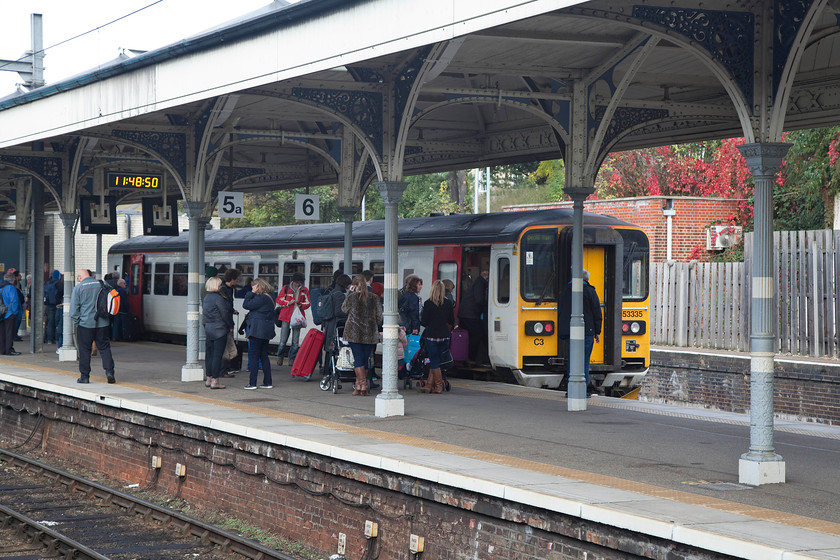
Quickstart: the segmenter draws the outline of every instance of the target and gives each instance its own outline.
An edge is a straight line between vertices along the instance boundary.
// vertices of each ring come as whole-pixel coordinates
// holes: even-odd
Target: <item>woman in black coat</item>
[[[231,303],[218,292],[223,281],[217,277],[212,277],[207,280],[205,285],[206,295],[203,301],[203,312],[207,344],[206,349],[206,377],[205,385],[213,389],[223,389],[227,387],[218,382],[221,372],[222,357],[226,346],[228,333],[232,332],[234,326],[233,317],[233,309]]]
[[[442,356],[449,347],[451,336],[450,332],[454,325],[453,303],[445,297],[445,288],[442,281],[438,280],[433,283],[429,298],[424,304],[422,316],[422,324],[425,328],[424,334],[426,351],[428,356],[430,369],[428,387],[431,393],[443,393],[443,384],[441,366]]]
[[[271,294],[271,287],[264,279],[258,278],[253,281],[251,292],[247,293],[242,306],[249,311],[245,327],[249,341],[248,357],[249,383],[243,389],[250,390],[257,389],[258,371],[261,363],[263,371],[263,384],[259,388],[268,389],[272,388],[272,379],[268,345],[270,340],[275,336],[274,309],[274,299]]]

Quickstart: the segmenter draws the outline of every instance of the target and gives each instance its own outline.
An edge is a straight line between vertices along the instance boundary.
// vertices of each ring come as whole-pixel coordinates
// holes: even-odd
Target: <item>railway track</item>
[[[66,558],[100,560],[165,560],[191,557],[206,560],[252,559],[257,560],[300,560],[214,526],[130,495],[104,486],[7,450],[0,449],[0,559]]]

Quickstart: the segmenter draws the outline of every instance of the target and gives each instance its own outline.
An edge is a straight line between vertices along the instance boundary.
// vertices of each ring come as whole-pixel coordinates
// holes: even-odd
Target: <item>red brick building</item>
[[[709,227],[716,224],[728,225],[728,219],[737,212],[739,199],[686,197],[646,196],[648,197],[595,200],[585,200],[583,209],[589,212],[609,215],[640,226],[648,235],[651,246],[651,262],[663,262],[667,259],[668,223],[668,214],[671,214],[671,259],[678,261],[687,261],[695,246],[699,245],[705,251],[709,240]],[[553,208],[572,208],[572,202],[562,202],[504,207],[504,211],[520,211]],[[713,244],[717,234],[712,229],[711,240]]]

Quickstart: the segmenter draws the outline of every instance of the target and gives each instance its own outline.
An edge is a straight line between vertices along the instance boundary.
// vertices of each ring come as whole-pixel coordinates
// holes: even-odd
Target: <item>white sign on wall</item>
[[[220,192],[218,200],[218,214],[220,218],[242,218],[244,215],[244,193],[240,192]]]
[[[320,218],[320,204],[318,195],[304,194],[296,194],[295,199],[295,219],[299,220],[318,221]]]

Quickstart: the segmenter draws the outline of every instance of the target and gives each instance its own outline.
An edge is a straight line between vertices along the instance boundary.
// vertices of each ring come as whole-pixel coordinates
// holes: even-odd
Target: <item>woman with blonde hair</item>
[[[261,363],[263,371],[263,384],[258,387],[264,389],[272,388],[272,377],[268,344],[275,334],[274,313],[274,299],[271,294],[272,289],[268,282],[261,278],[255,278],[252,283],[252,289],[244,298],[243,307],[249,311],[245,327],[249,342],[248,355],[249,383],[243,389],[252,390],[257,388],[258,371]]]
[[[208,279],[205,284],[206,295],[203,301],[203,312],[207,344],[205,361],[206,371],[205,385],[213,389],[225,389],[226,386],[219,384],[219,378],[221,374],[222,357],[226,346],[228,333],[232,332],[234,327],[232,303],[220,294],[220,288],[223,280],[215,276]]]
[[[347,296],[342,305],[342,310],[348,315],[342,337],[348,342],[353,354],[356,380],[353,395],[368,395],[367,378],[367,367],[369,359],[378,342],[378,327],[382,321],[382,308],[378,296],[368,289],[364,276],[358,275],[354,277]]]
[[[424,303],[421,323],[425,328],[424,334],[426,351],[428,356],[430,369],[428,382],[426,386],[432,393],[443,393],[442,373],[440,368],[442,354],[449,348],[452,327],[454,329],[454,308],[452,302],[445,297],[445,286],[442,281],[438,280],[433,283],[429,297]]]

